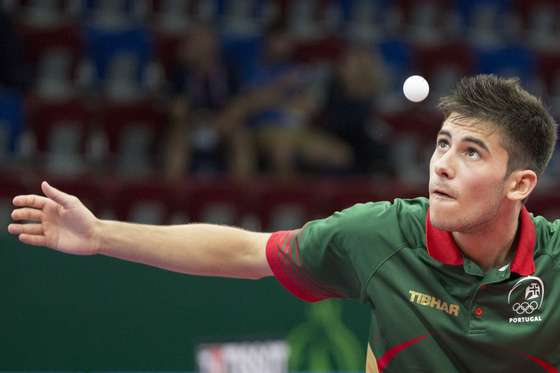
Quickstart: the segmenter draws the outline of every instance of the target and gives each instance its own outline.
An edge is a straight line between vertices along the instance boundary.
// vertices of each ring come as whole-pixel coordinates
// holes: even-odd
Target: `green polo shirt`
[[[358,299],[371,307],[370,344],[376,357],[379,370],[385,372],[560,372],[560,313],[556,309],[560,294],[560,286],[552,285],[560,281],[560,220],[550,222],[541,217],[533,217],[524,208],[521,214],[518,244],[511,264],[485,272],[476,264],[463,256],[449,232],[439,230],[430,224],[426,197],[407,200],[359,204],[321,220],[311,221],[299,230],[274,232],[267,244],[267,259],[274,274],[280,283],[299,298],[311,302],[333,297]]]

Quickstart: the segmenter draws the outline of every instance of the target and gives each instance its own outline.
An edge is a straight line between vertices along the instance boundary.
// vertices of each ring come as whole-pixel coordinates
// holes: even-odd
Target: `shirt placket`
[[[469,310],[468,323],[468,333],[472,335],[485,334],[487,322],[486,324],[487,305],[482,301],[484,293],[494,284],[502,282],[510,277],[509,265],[498,269],[492,269],[485,274],[479,266],[465,257],[464,266],[465,272],[469,274],[480,278],[480,282],[474,288],[468,303]]]

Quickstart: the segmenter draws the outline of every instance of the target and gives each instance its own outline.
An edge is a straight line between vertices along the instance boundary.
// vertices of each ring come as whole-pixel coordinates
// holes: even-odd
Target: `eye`
[[[442,149],[447,149],[449,146],[449,144],[447,140],[443,139],[438,139],[436,145],[437,148]]]
[[[468,148],[465,153],[469,159],[476,160],[480,159],[480,154],[476,149],[472,148]]]

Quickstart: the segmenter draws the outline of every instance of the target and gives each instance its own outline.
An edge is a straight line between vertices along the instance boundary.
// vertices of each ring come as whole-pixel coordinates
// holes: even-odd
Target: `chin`
[[[431,211],[430,212],[430,222],[432,226],[438,229],[445,231],[455,231],[456,229],[456,224],[452,221],[443,217],[439,216]]]
[[[456,224],[452,223],[454,222],[444,221],[446,222],[441,222],[441,224],[439,224],[432,222],[432,226],[442,231],[451,232],[462,232],[463,230],[460,225]]]
[[[454,231],[458,230],[459,226],[459,222],[457,221],[458,213],[457,209],[452,209],[447,206],[441,206],[437,202],[430,206],[429,212],[431,225],[441,230],[450,231]]]
[[[430,207],[429,214],[430,212],[430,221],[432,226],[441,230],[451,232],[472,233],[477,231],[480,227],[485,225],[488,220],[486,219],[482,219],[478,220],[469,218],[469,215],[465,215],[465,211],[458,211],[454,209],[453,210],[449,209],[439,208],[439,206],[434,206],[434,208]]]

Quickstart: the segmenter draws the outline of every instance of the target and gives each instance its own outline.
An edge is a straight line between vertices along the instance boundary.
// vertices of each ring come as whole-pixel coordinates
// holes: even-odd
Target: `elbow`
[[[269,273],[267,273],[263,271],[263,272],[256,273],[248,279],[253,280],[260,280],[264,278],[269,277],[273,274]]]
[[[242,277],[253,280],[259,280],[273,275],[272,271],[269,265],[266,253],[266,247],[269,236],[269,234],[261,233],[251,233],[247,235],[248,240],[246,242],[242,251],[244,273]]]
[[[272,275],[272,271],[271,271],[267,261],[257,258],[253,256],[245,264],[239,273],[239,277],[251,280],[260,280],[264,278]]]
[[[260,252],[256,252],[246,258],[247,261],[242,276],[244,278],[252,280],[259,280],[273,275],[267,260],[266,255]]]

